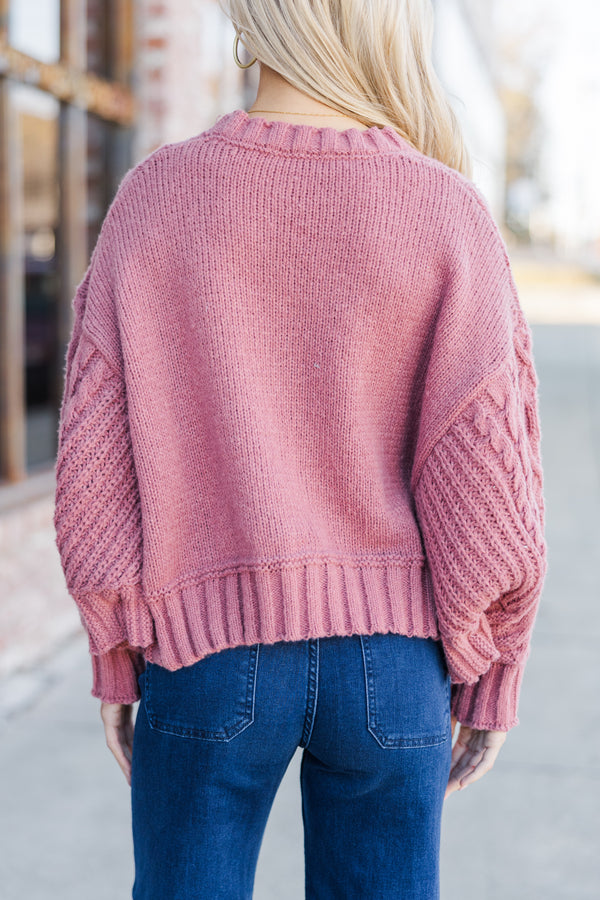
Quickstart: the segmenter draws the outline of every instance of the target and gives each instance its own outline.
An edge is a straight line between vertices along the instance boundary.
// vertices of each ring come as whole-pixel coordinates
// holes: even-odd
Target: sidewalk
[[[600,894],[600,658],[600,514],[600,326],[591,324],[544,324],[531,317],[535,359],[540,381],[540,403],[549,553],[549,570],[521,695],[519,714],[521,724],[511,731],[493,770],[466,791],[449,796],[444,809],[441,866],[442,900],[595,900]],[[129,787],[104,742],[99,701],[90,696],[91,672],[85,636],[79,633],[34,672],[0,682],[0,894],[3,900],[129,900],[133,881]],[[258,864],[254,900],[303,900],[303,857],[299,783],[300,749],[285,775],[269,819]],[[23,697],[18,712],[12,708],[15,695]]]

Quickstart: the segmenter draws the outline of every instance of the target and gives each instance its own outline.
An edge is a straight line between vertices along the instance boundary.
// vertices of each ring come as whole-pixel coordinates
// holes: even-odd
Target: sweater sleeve
[[[132,703],[140,698],[137,676],[146,668],[142,648],[151,642],[152,636],[145,605],[141,601],[142,528],[140,501],[128,422],[126,389],[119,367],[101,351],[86,330],[86,305],[95,282],[94,270],[91,264],[74,298],[75,319],[67,353],[63,395],[59,424],[54,517],[55,539],[69,592],[78,606],[81,620],[88,634],[93,676],[92,695],[106,702]],[[130,644],[132,634],[138,643]]]
[[[516,323],[512,353],[467,396],[424,460],[415,489],[415,502],[433,584],[441,637],[452,682],[452,712],[459,722],[474,728],[506,731],[520,723],[517,714],[518,700],[532,632],[547,569],[547,548],[544,536],[544,503],[536,372],[533,364],[531,331],[517,302],[512,308]]]

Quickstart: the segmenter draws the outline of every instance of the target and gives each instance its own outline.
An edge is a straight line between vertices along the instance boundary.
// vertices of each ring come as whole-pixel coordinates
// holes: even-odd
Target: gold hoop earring
[[[234,41],[233,49],[233,53],[235,62],[240,68],[244,69],[250,67],[256,61],[257,57],[254,57],[250,62],[246,64],[242,64],[239,59],[238,54],[238,45],[240,34],[236,33]]]

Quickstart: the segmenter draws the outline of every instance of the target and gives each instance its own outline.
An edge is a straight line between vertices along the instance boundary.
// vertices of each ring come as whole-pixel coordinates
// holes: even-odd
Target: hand
[[[131,763],[133,746],[134,725],[132,719],[133,704],[112,704],[101,702],[101,716],[103,721],[107,745],[115,757],[126,778],[131,787]]]
[[[478,780],[492,768],[500,749],[506,738],[508,732],[473,729],[461,723],[458,736],[452,750],[451,767],[448,784],[444,799],[450,794],[467,786]],[[455,717],[451,715],[451,729],[453,737],[457,721]]]

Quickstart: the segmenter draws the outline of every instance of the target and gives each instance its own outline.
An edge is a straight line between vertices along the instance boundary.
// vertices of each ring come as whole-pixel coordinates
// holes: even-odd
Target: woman
[[[226,113],[202,134],[157,149],[126,174],[109,209],[85,276],[76,291],[60,427],[55,522],[64,574],[89,635],[94,685],[110,747],[131,786],[136,900],[202,897],[250,898],[264,828],[278,785],[298,746],[303,748],[301,778],[307,898],[438,898],[441,813],[444,797],[477,781],[491,768],[516,717],[519,692],[546,570],[540,432],[531,333],[519,303],[504,243],[485,201],[470,180],[470,164],[456,122],[431,65],[432,12],[429,0],[229,0],[237,63],[240,35],[261,69],[254,106]],[[134,732],[131,706],[140,699]]]

